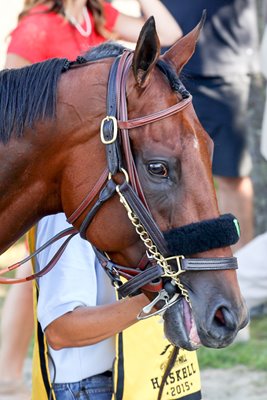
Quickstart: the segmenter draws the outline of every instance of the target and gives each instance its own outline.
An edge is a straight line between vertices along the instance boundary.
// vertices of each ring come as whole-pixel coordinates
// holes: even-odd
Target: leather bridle
[[[127,112],[126,87],[128,74],[132,63],[133,55],[132,51],[124,51],[122,55],[118,56],[112,64],[109,75],[107,94],[107,116],[102,120],[100,132],[101,141],[105,145],[106,151],[107,165],[94,187],[67,220],[70,224],[74,224],[83,213],[87,212],[78,231],[74,228],[67,229],[60,233],[35,252],[32,256],[1,271],[1,274],[17,268],[30,258],[37,254],[50,244],[65,236],[70,235],[44,269],[25,278],[18,279],[6,278],[0,279],[0,283],[18,283],[38,278],[48,272],[55,264],[71,238],[78,233],[84,238],[91,221],[103,204],[115,195],[118,195],[127,212],[129,218],[144,245],[146,252],[137,268],[121,266],[111,261],[105,252],[94,249],[98,258],[121,297],[132,296],[143,290],[157,294],[154,300],[141,313],[139,318],[146,318],[155,304],[162,300],[160,313],[176,302],[181,294],[190,304],[189,295],[180,280],[180,274],[186,271],[201,271],[237,269],[237,261],[235,257],[210,258],[188,258],[181,255],[170,256],[167,244],[161,231],[152,217],[145,199],[134,161],[129,136],[129,129],[140,127],[173,115],[187,108],[193,102],[190,94],[184,89],[182,93],[182,100],[177,99],[177,103],[166,109],[141,117],[128,120]],[[230,242],[224,243],[225,246],[233,244],[239,239],[238,234],[233,227],[235,239]],[[118,175],[122,175],[124,179],[122,183],[116,183]],[[128,281],[123,283],[122,278]]]
[[[237,269],[237,261],[235,257],[212,258],[186,258],[182,255],[168,257],[169,253],[168,247],[163,235],[152,217],[145,199],[136,168],[130,144],[129,129],[140,127],[173,115],[187,108],[192,102],[192,98],[186,90],[183,91],[183,99],[169,108],[141,117],[129,120],[127,112],[126,89],[126,84],[129,71],[132,64],[133,53],[125,50],[122,55],[117,57],[111,67],[108,84],[107,97],[107,116],[102,120],[100,132],[101,141],[105,145],[108,168],[103,173],[91,193],[78,208],[68,219],[69,223],[73,224],[89,206],[97,191],[101,188],[99,196],[97,200],[87,213],[79,229],[81,236],[86,239],[86,233],[91,221],[101,205],[117,193],[122,203],[125,207],[128,215],[145,247],[147,257],[142,257],[142,263],[136,268],[125,267],[112,262],[105,253],[95,249],[96,254],[119,293],[120,297],[132,296],[142,290],[159,293],[152,305],[163,299],[165,303],[162,310],[171,305],[178,299],[176,286],[189,303],[189,297],[187,291],[181,283],[179,277],[181,273],[187,271]],[[113,178],[119,173],[123,173],[124,179],[123,183],[117,184]],[[150,312],[151,307],[148,307],[149,311],[145,309],[143,317]],[[122,283],[121,277],[127,278],[127,283]],[[103,188],[103,182],[108,179]],[[165,286],[163,280],[169,283]]]

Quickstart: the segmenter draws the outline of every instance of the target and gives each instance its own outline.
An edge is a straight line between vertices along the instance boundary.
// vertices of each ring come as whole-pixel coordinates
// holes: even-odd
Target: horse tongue
[[[191,342],[195,346],[200,347],[201,343],[200,339],[197,332],[197,329],[191,309],[188,302],[184,299],[183,300],[183,305],[184,317],[185,327],[189,338]]]

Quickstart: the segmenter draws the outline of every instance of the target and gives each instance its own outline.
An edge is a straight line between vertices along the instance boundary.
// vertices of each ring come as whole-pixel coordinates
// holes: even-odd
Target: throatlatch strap
[[[103,203],[112,197],[116,191],[116,185],[114,181],[109,179],[107,183],[101,191],[98,199],[94,205],[89,211],[86,216],[80,227],[80,236],[84,239],[86,239],[86,232],[90,224],[92,219],[95,215],[100,207],[101,207]]]

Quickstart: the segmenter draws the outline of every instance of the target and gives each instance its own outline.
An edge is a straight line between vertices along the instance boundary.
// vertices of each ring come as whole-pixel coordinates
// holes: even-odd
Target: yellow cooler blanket
[[[163,325],[160,321],[160,317],[154,317],[140,321],[117,336],[117,355],[114,364],[114,394],[112,400],[157,400],[160,386],[163,375],[173,348],[164,336],[163,331]],[[201,400],[201,390],[200,375],[196,352],[190,352],[180,349],[178,355],[164,387],[162,396],[162,400],[172,400],[176,399],[191,400]],[[51,385],[51,379],[48,367],[48,357],[47,344],[39,323],[36,318],[36,313],[38,297],[38,283],[36,282],[34,289],[35,331],[33,361],[32,392],[32,400],[49,400],[50,390],[52,393],[51,400],[56,400]],[[29,235],[30,250],[33,252],[35,248],[35,233],[33,228]]]

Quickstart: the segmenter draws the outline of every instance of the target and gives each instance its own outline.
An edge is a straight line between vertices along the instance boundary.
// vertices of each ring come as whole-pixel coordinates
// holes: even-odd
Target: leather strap
[[[138,293],[141,288],[143,289],[147,286],[148,290],[152,291],[151,289],[152,287],[154,292],[158,292],[158,286],[157,288],[155,284],[153,289],[152,281],[156,280],[160,280],[161,284],[162,269],[158,264],[151,266],[130,279],[130,280],[118,288],[118,293],[123,297],[125,297],[133,295]]]
[[[114,181],[110,179],[101,191],[99,195],[99,197],[97,201],[94,205],[89,211],[86,216],[80,227],[80,236],[84,239],[86,239],[86,232],[89,225],[95,215],[100,207],[101,207],[103,203],[112,197],[116,191],[116,185]]]
[[[238,269],[237,258],[235,257],[223,257],[221,258],[184,258],[180,260],[183,272],[184,271],[207,271],[228,270],[234,270]]]
[[[102,121],[101,128],[101,140],[105,145],[106,151],[106,155],[108,166],[109,171],[113,176],[121,169],[122,165],[121,155],[118,135],[117,120],[117,111],[116,90],[117,74],[120,57],[117,57],[113,63],[110,70],[108,82],[107,97],[107,117]]]
[[[191,94],[188,98],[184,99],[181,101],[168,108],[146,116],[141,117],[126,121],[122,121],[120,120],[118,121],[118,125],[120,129],[132,129],[134,128],[143,126],[153,122],[156,122],[160,120],[175,114],[181,111],[187,107],[192,103],[192,98]]]
[[[133,54],[132,52],[127,51],[121,57],[118,69],[118,77],[121,79],[117,79],[117,118],[127,122],[128,119],[128,115],[126,93],[126,87],[128,75],[130,68],[132,64]],[[131,148],[129,134],[128,129],[120,129],[123,151],[128,174],[131,185],[133,189],[138,195],[140,199],[148,210],[149,208],[144,195],[135,164]]]
[[[104,184],[107,180],[108,176],[108,170],[106,167],[97,182],[93,188],[86,196],[79,206],[71,215],[67,220],[67,222],[73,225],[73,224],[89,206],[100,191]]]
[[[97,258],[121,296],[125,297],[137,294],[141,289],[153,292],[159,292],[164,284],[164,270],[157,264],[148,263],[144,270],[122,266],[113,262],[106,257],[104,253],[95,248],[94,248]],[[236,257],[208,258],[184,258],[180,256],[179,257],[175,257],[171,260],[167,259],[168,263],[172,266],[174,271],[180,271],[180,273],[188,271],[207,271],[230,270],[234,270],[238,268]],[[122,284],[121,277],[125,278],[129,281]]]
[[[24,264],[29,260],[38,254],[47,247],[58,240],[64,237],[69,235],[62,244],[58,250],[51,259],[46,266],[36,273],[30,275],[23,278],[0,278],[0,284],[14,284],[21,283],[33,280],[41,277],[50,271],[55,265],[67,246],[70,241],[78,232],[75,228],[67,228],[56,235],[51,239],[43,245],[36,251],[32,254],[21,261],[8,267],[4,270],[1,271],[0,275],[10,271],[18,268]]]
[[[157,292],[161,290],[162,286],[162,280],[160,279],[162,275],[162,268],[154,263],[153,265],[148,262],[147,266],[144,270],[140,270],[140,269],[122,266],[118,264],[113,262],[106,257],[104,253],[93,247],[96,255],[101,265],[104,269],[111,281],[114,287],[116,287],[118,291],[122,297],[126,297],[129,295],[137,294],[136,292],[141,289],[141,288],[151,292]],[[126,279],[128,282],[124,283],[122,282],[121,277]]]
[[[122,185],[119,186],[119,189],[127,201],[129,205],[133,211],[137,216],[147,232],[153,242],[157,247],[161,254],[166,256],[168,254],[168,250],[167,245],[162,233],[153,219],[151,215],[141,202],[137,195],[133,190],[129,184],[125,181]]]

